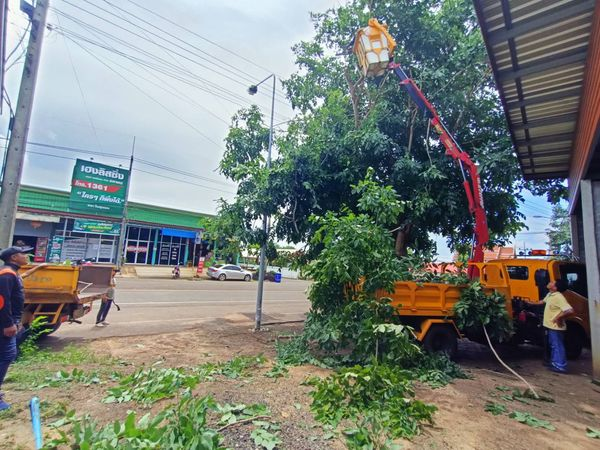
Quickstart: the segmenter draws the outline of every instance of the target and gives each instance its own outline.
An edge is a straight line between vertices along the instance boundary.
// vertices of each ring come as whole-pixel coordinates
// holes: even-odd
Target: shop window
[[[139,238],[140,240],[144,240],[146,241],[150,239],[150,231],[152,231],[148,228],[140,228],[139,234]]]
[[[129,227],[128,234],[128,239],[131,240],[138,240],[139,238],[139,234],[140,230],[139,227]]]

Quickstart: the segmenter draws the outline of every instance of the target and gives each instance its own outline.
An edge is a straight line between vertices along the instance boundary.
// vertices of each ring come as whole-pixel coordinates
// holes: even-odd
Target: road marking
[[[179,304],[186,305],[200,304],[205,305],[236,304],[254,304],[256,299],[249,299],[247,300],[216,300],[198,301],[194,300],[190,301],[163,301],[131,302],[117,302],[119,306],[124,305],[156,305],[160,304],[171,305],[175,305]],[[307,303],[309,300],[280,300],[273,302],[269,302],[270,305],[283,305],[291,303]]]
[[[193,318],[165,319],[161,319],[138,321],[119,322],[113,321],[110,326],[115,328],[119,326],[130,326],[138,324],[160,323],[173,322],[202,322],[214,320],[227,320],[227,316],[221,316],[209,317],[203,316],[205,317]],[[269,315],[275,320],[277,320],[276,316],[298,316],[300,321],[306,318],[302,317],[303,313],[277,313]],[[248,323],[253,323],[254,319],[248,317]],[[179,330],[173,330],[171,331],[165,331],[160,333],[176,332]]]
[[[247,289],[135,289],[121,288],[117,287],[117,292],[167,292],[171,293],[178,292],[216,292],[220,293],[225,292],[254,292]],[[278,293],[283,292],[306,292],[306,289],[299,290],[281,290],[273,291],[265,290],[265,292],[274,292]]]

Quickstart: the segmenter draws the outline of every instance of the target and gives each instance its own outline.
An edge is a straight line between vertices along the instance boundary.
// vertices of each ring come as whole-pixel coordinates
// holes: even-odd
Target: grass
[[[59,369],[66,368],[70,366],[78,366],[82,364],[96,364],[101,365],[101,372],[110,371],[112,366],[118,364],[118,361],[103,355],[97,355],[85,347],[73,345],[68,345],[63,350],[55,351],[48,349],[27,349],[27,351],[20,354],[16,362],[10,366],[5,382],[7,384],[11,384],[10,389],[17,390],[26,390],[47,384],[48,379],[53,377]]]

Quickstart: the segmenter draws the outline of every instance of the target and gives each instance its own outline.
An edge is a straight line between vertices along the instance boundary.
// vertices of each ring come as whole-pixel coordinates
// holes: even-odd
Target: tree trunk
[[[410,224],[406,224],[398,230],[396,237],[395,246],[395,252],[397,257],[403,257],[407,255],[407,247],[408,239],[412,225]]]

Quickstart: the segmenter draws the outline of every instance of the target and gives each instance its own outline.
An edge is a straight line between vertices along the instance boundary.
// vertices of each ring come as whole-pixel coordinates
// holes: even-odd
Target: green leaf
[[[486,412],[489,412],[494,415],[499,415],[503,414],[507,412],[507,409],[505,405],[493,402],[487,402],[484,408]]]
[[[595,439],[600,439],[600,429],[593,428],[591,427],[587,427],[586,430],[586,436]]]
[[[254,441],[255,445],[262,447],[268,450],[272,450],[276,447],[282,443],[282,442],[277,435],[268,431],[263,428],[256,428],[251,434],[251,436]]]
[[[541,419],[536,418],[529,413],[516,411],[514,411],[509,414],[509,417],[514,419],[529,426],[536,428],[543,428],[551,431],[555,431],[555,427],[548,421]]]

